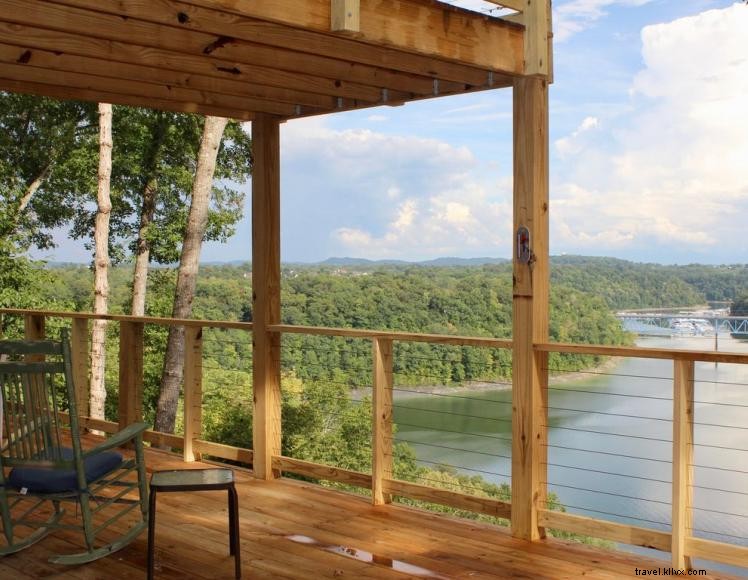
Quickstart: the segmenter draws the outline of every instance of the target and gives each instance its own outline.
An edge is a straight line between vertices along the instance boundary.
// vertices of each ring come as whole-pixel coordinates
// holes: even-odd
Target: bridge
[[[722,334],[728,334],[741,338],[748,338],[748,317],[720,315],[708,312],[667,313],[659,312],[619,312],[615,315],[622,323],[624,329],[641,335],[666,336],[710,336]]]

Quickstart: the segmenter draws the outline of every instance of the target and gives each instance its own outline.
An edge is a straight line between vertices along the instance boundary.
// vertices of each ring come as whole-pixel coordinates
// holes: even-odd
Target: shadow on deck
[[[506,530],[474,522],[458,520],[400,506],[372,506],[366,498],[288,479],[267,482],[255,480],[248,471],[236,470],[239,498],[243,578],[378,578],[529,578],[636,578],[635,569],[669,568],[669,563],[620,552],[602,550],[551,539],[533,544],[512,538]],[[233,560],[228,554],[228,522],[225,492],[162,493],[158,497],[156,541],[156,577],[160,579],[233,578]],[[82,544],[78,534],[60,531],[21,553],[0,559],[0,578],[128,579],[145,577],[147,545],[146,532],[125,549],[99,561],[79,567],[64,567],[46,563],[51,554],[75,552]],[[179,456],[160,451],[147,450],[148,470],[207,467],[205,463],[184,464]]]

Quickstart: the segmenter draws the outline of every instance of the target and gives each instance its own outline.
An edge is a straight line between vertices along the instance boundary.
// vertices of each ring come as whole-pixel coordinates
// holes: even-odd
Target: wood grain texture
[[[513,339],[512,442],[512,533],[519,538],[535,540],[545,535],[538,522],[538,509],[545,506],[546,492],[547,415],[548,379],[547,353],[535,350],[534,344],[548,340],[549,278],[548,214],[548,84],[541,79],[523,78],[515,80],[513,92],[514,142],[514,231],[523,226],[529,231],[531,255],[528,263],[519,262],[515,235],[513,257]]]
[[[542,509],[539,512],[539,523],[543,526],[596,538],[604,539],[631,545],[657,549],[663,551],[669,551],[671,543],[671,533],[601,520],[572,514]]]
[[[672,537],[671,556],[672,566],[677,569],[691,569],[691,560],[686,551],[686,540],[692,535],[693,521],[693,491],[692,484],[693,480],[694,406],[694,394],[695,362],[679,360],[674,362],[673,401],[672,496]]]
[[[390,503],[392,497],[384,491],[384,480],[392,478],[393,460],[393,403],[393,350],[392,339],[373,339],[372,344],[373,376],[372,424],[372,500],[375,505]]]
[[[275,456],[272,460],[272,464],[274,469],[314,478],[318,478],[324,480],[338,482],[371,489],[372,485],[372,477],[367,474],[333,466],[319,464],[303,460],[281,456]]]
[[[142,421],[143,377],[144,324],[140,322],[120,322],[119,365],[119,426],[121,430],[130,424]]]
[[[79,416],[86,418],[89,414],[89,322],[87,319],[73,319],[71,322],[71,332],[70,337],[72,361],[71,360],[73,378],[75,387],[77,407]]]
[[[511,507],[510,503],[488,498],[474,496],[445,489],[392,479],[387,479],[384,483],[384,490],[389,494],[414,499],[501,518],[511,519]]]
[[[202,390],[203,334],[202,328],[196,327],[185,328],[184,367],[183,375],[184,379],[184,400],[183,404],[184,418],[184,438],[183,457],[186,462],[200,460],[200,453],[194,446],[195,440],[200,439],[202,434],[202,412],[203,394]]]
[[[252,125],[254,164],[252,184],[252,225],[253,353],[253,394],[254,398],[253,429],[254,471],[256,476],[262,479],[271,479],[277,476],[272,467],[272,458],[281,454],[280,333],[269,327],[280,322],[280,141],[279,118],[267,115],[258,115]]]

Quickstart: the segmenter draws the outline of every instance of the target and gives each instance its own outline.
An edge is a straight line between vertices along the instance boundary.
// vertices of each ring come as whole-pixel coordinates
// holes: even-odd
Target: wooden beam
[[[334,336],[367,339],[379,338],[407,342],[421,342],[460,346],[469,346],[508,349],[512,349],[512,340],[503,339],[449,335],[415,333],[347,328],[325,327],[314,327],[310,326],[277,324],[272,326],[272,330],[283,333],[302,334],[322,336]]]
[[[185,462],[200,461],[200,452],[194,448],[194,441],[202,437],[202,406],[203,402],[202,389],[203,329],[198,327],[186,327],[185,332],[184,359],[184,401],[183,405],[184,417],[184,438],[183,457]]]
[[[360,32],[360,0],[331,0],[331,29],[333,32],[356,33]]]
[[[371,476],[367,474],[345,469],[282,456],[275,456],[272,461],[273,468],[278,471],[287,471],[296,474],[329,481],[333,481],[370,489],[371,487]]]
[[[36,84],[48,84],[74,88],[142,97],[146,103],[151,98],[161,101],[171,101],[195,106],[202,105],[224,110],[234,111],[238,114],[252,112],[268,112],[288,117],[302,113],[294,105],[279,103],[268,100],[253,99],[181,88],[163,84],[100,76],[88,72],[81,73],[53,70],[22,64],[6,63],[1,64],[0,74],[3,78]]]
[[[599,538],[621,543],[666,551],[670,550],[671,534],[667,532],[601,520],[573,514],[541,509],[538,517],[540,526],[557,529],[594,538]]]
[[[148,66],[120,63],[115,66],[109,60],[87,56],[79,56],[57,51],[0,43],[0,63],[7,64],[23,63],[29,66],[49,70],[88,74],[137,82],[144,82],[209,93],[213,93],[211,100],[226,95],[243,98],[248,98],[250,103],[256,99],[314,108],[332,110],[340,106],[336,97],[303,91],[287,89],[208,76],[202,76]],[[350,106],[347,99],[343,106]]]
[[[372,432],[372,497],[374,505],[379,505],[391,502],[391,495],[384,493],[383,480],[392,479],[393,457],[393,430],[392,426],[393,410],[393,345],[391,339],[374,339],[372,343],[373,371]]]
[[[253,354],[253,383],[254,403],[253,426],[254,474],[261,479],[272,479],[280,474],[273,472],[272,458],[281,454],[280,332],[270,330],[269,326],[280,323],[280,119],[259,113],[252,125],[252,135],[254,159],[252,186],[252,224]]]
[[[523,47],[522,32],[499,19],[430,0],[389,0],[385,2],[362,2],[360,8],[360,32],[356,40],[378,47],[390,47],[398,51],[461,63],[470,66],[515,74],[522,74]],[[207,8],[218,8],[237,15],[269,21],[310,31],[329,33],[331,18],[330,0],[186,0],[182,3]]]
[[[144,324],[136,322],[120,322],[119,362],[119,399],[118,403],[119,415],[119,426],[121,430],[130,424],[142,421],[143,382]]]
[[[480,497],[419,484],[397,480],[384,480],[384,491],[389,494],[446,506],[473,512],[507,519],[511,518],[511,507],[509,503],[490,498]]]
[[[604,356],[675,360],[686,360],[719,363],[738,364],[748,364],[748,354],[728,353],[723,352],[637,347],[628,347],[559,343],[537,342],[534,349],[546,352],[553,352],[579,354],[588,354]]]
[[[369,85],[373,83],[393,89],[393,98],[400,96],[398,90],[429,94],[433,89],[433,80],[365,67],[349,67],[352,73],[346,78],[368,81],[359,83],[315,76],[302,72],[320,65],[316,62],[308,62],[306,55],[259,45],[246,47],[253,64],[198,54],[189,54],[175,50],[133,44],[130,37],[124,41],[99,39],[87,36],[85,28],[73,22],[68,24],[69,32],[5,23],[0,21],[0,41],[28,50],[41,49],[64,55],[91,57],[111,63],[116,72],[120,66],[137,65],[188,75],[198,75],[250,86],[254,84],[349,99],[377,102],[381,99],[381,88]],[[378,73],[372,76],[365,76],[369,71]],[[235,94],[230,90],[222,92]]]
[[[692,501],[694,422],[694,411],[693,407],[694,391],[695,363],[691,361],[674,361],[673,422],[672,499],[672,544],[671,548],[672,566],[677,570],[691,569],[691,560],[687,553],[687,539],[692,535],[693,521]]]
[[[512,534],[530,541],[544,536],[544,530],[539,527],[538,509],[546,506],[547,392],[548,381],[547,352],[534,350],[534,343],[548,341],[549,280],[548,215],[548,89],[545,80],[531,78],[515,79],[513,95],[514,121],[514,221],[513,276],[513,379],[512,402]]]
[[[242,463],[249,464],[253,464],[253,450],[201,440],[197,440],[193,442],[193,449],[200,454],[208,455]]]
[[[745,568],[748,561],[748,546],[743,546],[735,545],[699,538],[692,537],[687,539],[686,546],[687,553],[693,558],[698,558],[706,560],[719,562]]]
[[[2,78],[2,69],[0,69],[0,90],[4,90],[17,93],[51,97],[61,99],[71,99],[95,102],[106,102],[120,105],[151,108],[169,111],[219,116],[243,120],[251,120],[255,114],[192,103],[182,103],[174,101],[130,95],[99,90],[63,86],[56,84],[37,83],[14,79]]]
[[[6,0],[10,3],[21,3],[27,7],[23,18],[0,11],[0,19],[21,24],[32,22],[35,26],[128,43],[136,39],[140,45],[198,56],[204,59],[220,58],[241,64],[263,66],[332,79],[340,83],[346,81],[408,91],[428,94],[433,92],[433,78],[454,82],[445,86],[444,90],[454,90],[457,83],[484,86],[488,79],[488,72],[461,64],[436,61],[386,48],[377,48],[348,39],[320,34],[240,17],[230,13],[196,7],[170,0],[130,0],[126,2],[115,0],[56,0],[55,5],[38,0]],[[514,33],[521,40],[521,29]],[[395,74],[391,69],[402,72],[411,74]]]
[[[86,319],[73,319],[71,322],[71,349],[72,359],[71,363],[76,396],[78,415],[86,418],[89,414],[89,347],[89,321]]]
[[[551,74],[551,61],[552,51],[550,47],[551,40],[550,19],[551,6],[549,0],[525,0],[525,7],[523,11],[525,31],[524,44],[524,71],[526,75],[531,75],[547,77]]]

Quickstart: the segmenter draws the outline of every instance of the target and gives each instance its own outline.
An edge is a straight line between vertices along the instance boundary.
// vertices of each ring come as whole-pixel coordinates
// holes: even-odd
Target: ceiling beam
[[[432,0],[364,0],[360,7],[360,30],[356,40],[379,46],[387,46],[399,50],[513,74],[522,74],[522,33],[517,36],[511,25],[496,18]],[[323,33],[330,32],[330,0],[184,0],[190,4],[210,8],[221,8],[241,15]]]
[[[331,0],[331,32],[357,33],[360,31],[360,0]]]
[[[241,112],[195,103],[180,103],[180,102],[119,93],[115,93],[96,89],[83,89],[53,84],[30,82],[5,77],[4,73],[0,70],[0,90],[24,94],[50,97],[60,99],[71,99],[95,102],[106,102],[119,105],[150,108],[183,113],[193,113],[231,118],[243,121],[251,121],[254,117],[254,112]]]
[[[292,28],[270,22],[265,22],[221,10],[208,9],[178,0],[49,0],[54,4],[90,10],[117,16],[116,20],[106,19],[104,14],[96,16],[110,28],[115,26],[145,29],[147,23],[165,25],[175,33],[187,31],[215,36],[211,41],[204,41],[203,47],[212,42],[215,46],[211,54],[225,56],[242,41],[292,50],[301,53],[313,53],[318,63],[322,57],[364,65],[361,72],[374,80],[375,67],[428,77],[425,81],[436,78],[465,85],[485,86],[488,78],[487,71],[469,66],[404,52],[388,47],[374,47],[353,39]],[[512,31],[516,56],[522,61],[522,28],[507,25]],[[337,77],[341,74],[338,67],[332,66],[331,71],[337,70]],[[169,29],[159,28],[164,35]],[[80,13],[72,13],[82,18],[84,14]],[[128,17],[124,23],[121,17]]]
[[[0,43],[0,64],[22,64],[46,69],[115,78],[139,82],[161,84],[171,87],[196,90],[223,96],[227,95],[252,99],[270,100],[280,103],[310,107],[317,109],[333,110],[342,106],[336,97],[237,81],[230,79],[222,79],[140,65],[121,63],[114,64],[109,60],[87,56],[78,56],[66,53]],[[356,102],[345,98],[342,107],[347,108],[356,106]]]

